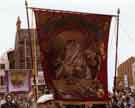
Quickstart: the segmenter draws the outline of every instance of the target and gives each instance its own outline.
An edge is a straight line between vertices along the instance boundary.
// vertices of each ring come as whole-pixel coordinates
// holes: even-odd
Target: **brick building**
[[[30,33],[31,35],[29,36],[28,32],[29,33],[28,29],[21,28],[21,21],[19,17],[17,18],[16,29],[17,29],[15,41],[14,59],[15,69],[32,69],[32,57],[31,50],[33,53],[31,45],[33,40],[31,42],[31,38],[30,36],[34,36],[34,34],[36,38],[37,37],[36,32],[36,30],[34,29],[30,29]],[[37,76],[38,74],[37,81],[38,79],[37,83],[39,87],[39,89],[43,89],[41,91],[45,88],[45,86],[44,88],[45,84],[43,72],[42,67],[40,61],[40,55],[39,46],[36,41],[36,56],[37,72]]]
[[[14,52],[15,56],[15,69],[32,69],[32,59],[31,55],[32,57],[31,52],[32,51],[31,44],[31,37],[29,37],[28,30],[29,29],[25,29],[21,28],[21,22],[19,17],[18,16],[17,23],[16,22],[17,29],[15,43],[15,48]],[[36,52],[37,55],[36,55],[38,71],[41,71],[42,69],[40,61],[40,56],[39,47],[37,43],[36,42],[36,46],[37,52],[36,50],[37,54]],[[35,29],[30,29],[30,32],[31,36],[36,35],[36,33]]]
[[[133,87],[135,87],[135,58],[133,57],[131,57],[124,62],[118,66],[117,75],[117,81],[116,79],[117,83],[117,88]]]

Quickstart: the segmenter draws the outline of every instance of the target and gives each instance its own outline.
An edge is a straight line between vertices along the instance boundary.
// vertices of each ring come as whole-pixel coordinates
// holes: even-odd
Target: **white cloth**
[[[51,100],[54,100],[53,94],[45,94],[41,96],[40,96],[37,101],[38,105],[40,103],[44,103]]]

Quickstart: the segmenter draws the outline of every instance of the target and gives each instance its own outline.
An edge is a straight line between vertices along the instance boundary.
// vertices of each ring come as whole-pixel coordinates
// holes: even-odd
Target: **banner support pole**
[[[116,85],[117,82],[116,80],[117,74],[116,76],[117,72],[117,68],[118,54],[118,42],[119,28],[119,19],[120,9],[118,7],[117,14],[117,29],[116,42],[116,46],[115,59],[115,69],[114,82],[114,94],[115,92],[117,87],[117,83]]]
[[[30,30],[29,16],[28,9],[28,5],[27,0],[25,0],[25,4],[27,17],[28,33],[28,34],[30,42],[31,54],[32,68],[33,79],[34,87],[34,94],[35,102],[37,100],[38,96],[37,89],[38,91],[37,86],[36,76],[37,78],[36,74],[37,75],[35,67],[35,62],[36,64],[35,59],[36,61],[35,56],[35,54],[33,54],[33,51],[35,51],[34,48],[35,44],[34,46],[35,42],[33,42],[33,40]]]

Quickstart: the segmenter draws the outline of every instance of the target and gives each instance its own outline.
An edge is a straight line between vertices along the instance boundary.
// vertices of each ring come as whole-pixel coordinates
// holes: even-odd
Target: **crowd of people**
[[[16,94],[7,94],[5,95],[1,95],[0,98],[0,108],[30,108],[31,103],[32,105],[32,100],[30,100],[27,96],[27,95],[22,94],[24,95]]]
[[[113,93],[110,97],[110,100],[108,104],[93,104],[83,107],[86,108],[135,108],[135,90],[131,90],[129,87],[128,89],[118,90]],[[4,95],[1,95],[0,98],[0,108],[33,108],[33,104],[34,100],[31,98],[32,99],[28,98],[28,95],[24,95],[24,94],[22,95],[18,94],[20,95],[16,94],[17,95],[13,94],[8,94]],[[52,107],[48,107],[46,108],[51,108]],[[47,107],[43,107],[45,108]],[[66,108],[65,106],[64,108]]]
[[[126,88],[122,90],[116,90],[112,96],[111,97],[111,101],[110,106],[113,108],[135,108],[135,90],[131,90],[130,88]]]

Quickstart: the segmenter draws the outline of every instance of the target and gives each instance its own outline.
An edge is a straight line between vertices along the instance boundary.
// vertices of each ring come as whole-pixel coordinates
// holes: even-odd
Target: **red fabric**
[[[47,83],[49,88],[54,92],[56,99],[64,100],[68,100],[95,101],[103,101],[108,100],[107,71],[107,52],[109,33],[111,18],[113,16],[105,15],[94,14],[84,13],[80,13],[63,11],[47,10],[34,9],[36,20],[36,24],[39,43],[40,48],[41,60],[45,75],[45,79]]]

